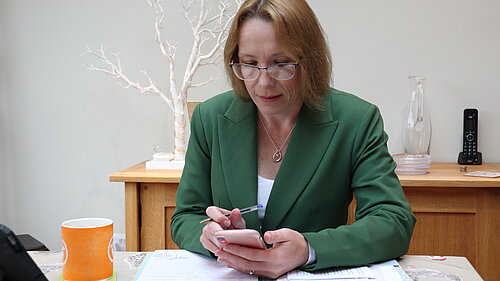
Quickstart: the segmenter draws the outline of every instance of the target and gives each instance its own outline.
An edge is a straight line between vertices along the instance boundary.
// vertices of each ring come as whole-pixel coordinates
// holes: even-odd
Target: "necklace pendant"
[[[273,155],[272,157],[273,161],[273,162],[277,163],[281,161],[282,159],[282,155],[280,150],[277,150]]]

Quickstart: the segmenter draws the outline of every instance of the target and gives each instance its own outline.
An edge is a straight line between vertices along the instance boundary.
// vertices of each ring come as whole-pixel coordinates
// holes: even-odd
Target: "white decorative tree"
[[[146,71],[141,71],[148,80],[147,84],[131,81],[123,71],[120,61],[119,54],[113,54],[114,62],[107,58],[103,45],[99,50],[91,50],[88,46],[86,52],[81,55],[93,55],[104,64],[105,68],[100,68],[90,64],[88,70],[104,73],[119,81],[119,85],[125,88],[134,88],[141,93],[150,93],[159,96],[168,106],[172,110],[174,118],[174,153],[168,153],[166,158],[171,161],[184,161],[187,144],[187,136],[189,121],[187,103],[188,90],[209,83],[213,78],[201,83],[194,83],[193,78],[197,70],[202,66],[217,64],[221,59],[223,46],[226,40],[229,27],[237,9],[244,0],[193,0],[186,3],[182,2],[182,13],[191,26],[194,41],[189,58],[186,63],[184,77],[179,87],[174,71],[176,66],[176,46],[170,41],[162,39],[162,26],[165,15],[159,0],[147,0],[155,15],[155,21],[154,25],[156,40],[159,45],[162,55],[166,60],[169,66],[169,89],[168,94],[158,88]],[[218,11],[212,12],[213,4],[207,4],[207,2],[217,2]],[[191,12],[196,4],[198,7],[196,16],[192,16]]]

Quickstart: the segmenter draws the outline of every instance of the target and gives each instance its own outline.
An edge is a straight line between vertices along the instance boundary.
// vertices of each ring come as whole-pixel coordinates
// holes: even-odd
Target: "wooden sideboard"
[[[467,257],[485,280],[500,280],[500,268],[497,264],[500,257],[500,178],[483,178],[462,176],[465,173],[459,171],[459,165],[454,163],[432,163],[431,172],[425,175],[399,175],[404,191],[418,220],[416,225],[408,254],[463,256]],[[170,235],[170,219],[175,207],[175,196],[182,171],[166,170],[146,170],[144,162],[109,176],[111,182],[125,182],[126,242],[127,251],[151,251],[157,249],[173,249],[177,248]],[[469,171],[489,171],[500,172],[500,163],[486,163],[479,166],[467,166]],[[351,205],[351,218],[354,211],[354,204]]]

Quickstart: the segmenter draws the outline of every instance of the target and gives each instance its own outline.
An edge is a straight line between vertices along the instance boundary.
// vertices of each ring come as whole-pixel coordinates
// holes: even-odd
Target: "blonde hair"
[[[271,22],[274,26],[278,41],[290,58],[300,63],[297,69],[301,75],[301,87],[300,92],[306,105],[315,109],[321,109],[324,98],[328,93],[332,70],[332,62],[328,45],[323,31],[314,13],[305,0],[246,0],[237,12],[230,28],[224,51],[224,61],[227,75],[235,92],[243,99],[249,100],[249,95],[243,81],[237,78],[230,67],[230,63],[238,61],[238,43],[239,35],[242,25],[249,19],[256,18]]]

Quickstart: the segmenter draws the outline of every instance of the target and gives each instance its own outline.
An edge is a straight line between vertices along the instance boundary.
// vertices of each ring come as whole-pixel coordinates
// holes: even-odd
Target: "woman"
[[[311,271],[334,266],[355,266],[398,257],[407,252],[415,220],[394,171],[395,165],[387,150],[387,139],[380,114],[376,107],[350,94],[329,88],[331,65],[328,47],[321,28],[313,12],[304,0],[246,0],[236,15],[227,40],[224,54],[227,73],[234,90],[217,96],[199,105],[193,114],[190,141],[186,157],[186,164],[176,198],[177,207],[172,219],[171,231],[174,241],[182,248],[207,255],[212,255],[229,267],[252,274],[275,278],[295,268]],[[212,242],[212,234],[217,230],[251,228],[261,232],[266,243],[273,246],[265,250],[254,249],[236,245],[227,245],[220,249]],[[357,202],[356,223],[347,226],[347,209],[354,193]],[[258,213],[240,214],[239,208],[258,204],[265,205]],[[214,220],[206,225],[198,223],[208,216]]]

